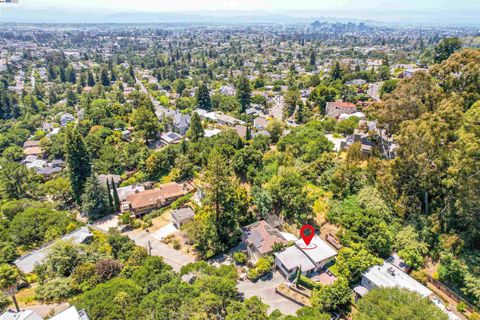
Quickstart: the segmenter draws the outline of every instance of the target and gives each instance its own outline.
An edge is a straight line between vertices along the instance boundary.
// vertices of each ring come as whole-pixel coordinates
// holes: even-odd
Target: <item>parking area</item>
[[[239,280],[238,287],[239,292],[243,294],[245,299],[254,296],[258,296],[262,301],[270,306],[269,313],[273,312],[276,308],[285,314],[294,314],[301,306],[291,301],[276,293],[275,288],[285,281],[279,272],[275,271],[271,276],[263,280],[261,279],[254,283],[248,280],[240,281]]]

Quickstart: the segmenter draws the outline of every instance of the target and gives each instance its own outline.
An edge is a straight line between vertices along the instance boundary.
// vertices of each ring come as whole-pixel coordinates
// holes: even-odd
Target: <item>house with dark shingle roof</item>
[[[246,244],[247,248],[247,252],[251,260],[255,262],[262,256],[273,252],[273,245],[276,243],[286,244],[287,242],[278,229],[273,228],[270,224],[263,220],[259,221],[244,227],[242,227],[242,241]]]
[[[181,113],[177,110],[173,110],[166,108],[162,106],[156,106],[155,114],[159,120],[163,120],[164,116],[171,120],[172,126],[171,130],[180,134],[185,135],[189,128],[191,119],[190,115]]]

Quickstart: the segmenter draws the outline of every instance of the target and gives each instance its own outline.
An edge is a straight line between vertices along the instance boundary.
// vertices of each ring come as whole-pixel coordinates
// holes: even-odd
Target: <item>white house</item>
[[[288,279],[292,278],[296,273],[298,268],[300,267],[303,274],[309,276],[315,269],[315,265],[302,250],[295,246],[291,246],[281,252],[275,254],[275,258],[276,264],[281,273]]]
[[[419,293],[421,296],[426,297],[431,296],[433,292],[429,289],[393,265],[387,262],[382,265],[371,267],[363,276],[361,282],[362,286],[369,290],[379,287],[389,288],[396,287],[407,289]]]
[[[41,317],[36,313],[30,310],[23,310],[19,312],[16,312],[12,310],[7,310],[6,312],[0,315],[0,320],[43,320],[43,318]]]
[[[315,267],[315,271],[319,271],[322,268],[328,263],[337,255],[337,251],[333,248],[326,242],[322,239],[316,235],[312,239],[308,247],[305,246],[303,239],[296,240],[296,246],[302,249],[305,255],[314,263]]]
[[[49,319],[52,320],[89,320],[87,313],[83,310],[78,311],[75,306],[71,306],[71,307],[58,314],[51,318]]]

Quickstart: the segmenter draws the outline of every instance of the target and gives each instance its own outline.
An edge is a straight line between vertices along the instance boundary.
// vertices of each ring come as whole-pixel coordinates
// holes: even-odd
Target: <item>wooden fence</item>
[[[477,309],[467,301],[458,294],[441,282],[435,279],[428,275],[428,279],[429,283],[453,300],[457,303],[463,302],[466,306],[466,309],[470,312],[475,312]]]

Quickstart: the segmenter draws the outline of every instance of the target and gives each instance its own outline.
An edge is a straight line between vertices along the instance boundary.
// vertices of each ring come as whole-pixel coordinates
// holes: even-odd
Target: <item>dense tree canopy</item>
[[[354,320],[373,320],[388,319],[401,320],[405,319],[420,320],[444,320],[448,319],[447,315],[426,298],[423,298],[416,293],[405,289],[392,288],[386,289],[374,289],[358,302],[359,311],[354,316]]]

